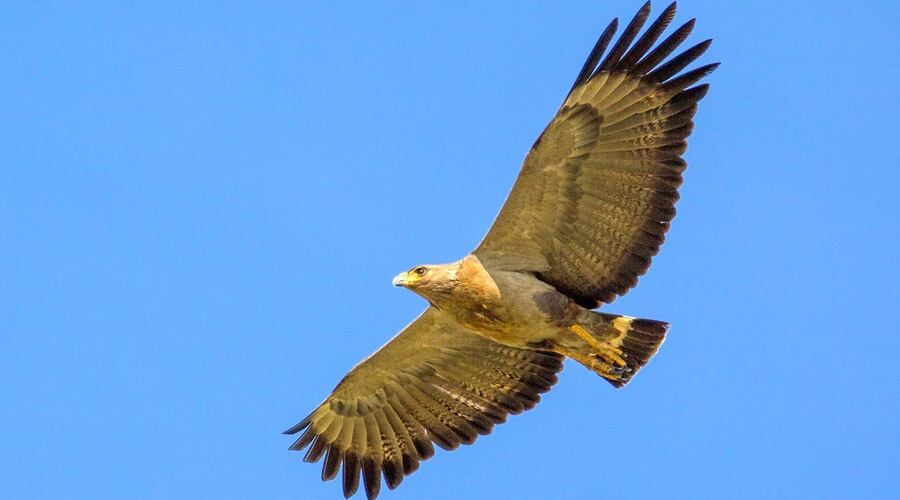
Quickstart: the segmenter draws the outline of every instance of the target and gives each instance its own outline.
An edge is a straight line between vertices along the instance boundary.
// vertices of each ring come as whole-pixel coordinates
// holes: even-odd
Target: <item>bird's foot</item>
[[[591,359],[591,369],[605,378],[616,381],[621,380],[628,377],[632,370],[627,364],[623,357],[627,356],[618,349],[612,348],[607,348],[600,352],[596,352],[589,355]]]
[[[594,371],[604,377],[611,380],[619,380],[627,376],[631,371],[625,359],[628,356],[620,349],[600,340],[595,337],[587,330],[579,324],[573,324],[569,329],[588,344],[593,351],[588,355],[589,359],[589,367]]]
[[[627,363],[625,359],[628,356],[619,348],[606,345],[597,350],[599,351],[592,354],[592,357],[601,358],[614,367],[619,368],[627,368]]]

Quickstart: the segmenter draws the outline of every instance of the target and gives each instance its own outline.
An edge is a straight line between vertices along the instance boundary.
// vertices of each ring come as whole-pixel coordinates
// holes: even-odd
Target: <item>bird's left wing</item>
[[[674,207],[686,162],[680,157],[686,148],[685,139],[690,135],[698,101],[707,93],[707,84],[694,85],[718,65],[712,64],[680,73],[705,51],[711,41],[701,42],[665,62],[692,30],[693,19],[652,48],[676,13],[673,2],[640,38],[636,38],[649,15],[650,3],[646,3],[604,58],[604,53],[615,32],[618,22],[613,21],[598,41],[561,108],[529,152],[514,187],[489,232],[474,253],[488,268],[531,272],[589,309],[625,293],[649,267],[652,256],[656,255],[675,212]]]
[[[349,372],[328,397],[311,414],[285,433],[292,434],[304,431],[290,448],[297,451],[309,447],[304,460],[313,463],[325,456],[322,474],[323,481],[335,478],[342,463],[344,495],[349,497],[357,490],[361,471],[367,496],[373,499],[379,492],[382,473],[389,488],[396,488],[405,476],[415,471],[421,462],[434,454],[432,442],[447,450],[474,442],[477,436],[490,433],[495,424],[504,422],[508,414],[516,414],[533,407],[558,379],[556,375],[562,368],[562,356],[551,352],[512,348],[494,342],[467,330],[447,318],[443,312],[430,307],[388,343]]]

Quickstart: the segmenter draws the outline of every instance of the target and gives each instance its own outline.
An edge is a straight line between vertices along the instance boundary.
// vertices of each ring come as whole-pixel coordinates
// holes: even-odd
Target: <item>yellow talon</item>
[[[622,366],[626,366],[627,364],[623,356],[624,353],[618,348],[605,347],[600,355],[606,359],[612,361],[615,365]]]
[[[610,366],[619,368],[627,366],[623,351],[606,343],[599,341],[594,337],[583,327],[577,324],[574,324],[568,328],[586,342],[589,346],[595,350],[595,355],[604,359]]]
[[[627,370],[622,366],[613,366],[605,360],[601,358],[592,358],[590,367],[594,372],[607,379],[616,381],[621,379],[627,375]]]
[[[630,370],[624,363],[617,365],[613,365],[614,361],[607,357],[608,349],[604,349],[602,354],[594,353],[587,354],[583,351],[573,350],[568,349],[562,346],[555,346],[556,351],[564,355],[577,361],[604,378],[617,383],[630,377]],[[622,358],[615,356],[619,359]]]

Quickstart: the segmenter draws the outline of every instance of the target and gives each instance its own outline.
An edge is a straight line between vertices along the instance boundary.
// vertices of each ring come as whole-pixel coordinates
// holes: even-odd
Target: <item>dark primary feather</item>
[[[629,69],[650,49],[673,19],[676,11],[676,5],[673,1],[663,12],[634,45],[622,58],[619,63],[619,68],[624,70]],[[649,16],[649,1],[646,5],[648,9]]]
[[[614,18],[601,35],[593,48],[575,81],[570,92],[580,85],[588,80],[592,76],[597,65],[611,40],[615,34],[618,26],[618,18]]]
[[[551,352],[519,349],[501,345],[462,328],[437,309],[430,308],[377,352],[355,367],[315,411],[285,433],[301,433],[290,450],[309,449],[304,460],[317,463],[324,456],[322,480],[335,479],[341,467],[344,494],[349,497],[360,487],[360,476],[368,498],[374,498],[380,491],[382,475],[390,490],[395,488],[424,461],[434,454],[432,443],[449,450],[474,442],[478,435],[490,434],[495,424],[504,422],[509,414],[516,414],[533,407],[557,380],[557,374],[562,368],[562,356]]]
[[[638,36],[649,17],[649,2],[642,7],[607,53],[618,22],[611,23],[596,43],[559,111],[532,147],[510,195],[484,239],[474,252],[488,269],[530,272],[586,307],[595,307],[627,292],[650,265],[676,212],[674,208],[686,163],[682,159],[699,100],[706,94],[708,85],[694,85],[717,67],[717,63],[680,73],[706,51],[712,41],[704,41],[665,61],[689,35],[695,23],[692,18],[653,48],[675,16],[676,4],[669,5],[644,33]]]
[[[622,55],[623,55],[639,32],[648,18],[650,13],[650,1],[645,3],[625,29],[617,42],[610,51],[606,58],[600,64],[594,74],[611,70],[619,61]]]
[[[705,52],[712,43],[712,39],[708,39],[693,46],[658,68],[646,76],[647,80],[654,82],[662,82],[672,77]]]

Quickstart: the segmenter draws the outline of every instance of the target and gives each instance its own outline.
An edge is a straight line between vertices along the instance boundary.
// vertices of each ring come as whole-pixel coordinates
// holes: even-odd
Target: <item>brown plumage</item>
[[[339,465],[344,464],[344,490],[348,497],[357,489],[361,456],[368,457],[371,471],[382,472],[389,488],[396,488],[405,476],[417,470],[420,461],[430,458],[434,452],[432,443],[449,450],[474,442],[477,435],[489,434],[494,425],[505,421],[507,416],[532,408],[557,380],[557,374],[562,368],[562,356],[552,352],[511,348],[489,340],[449,321],[444,313],[432,307],[373,355],[350,371],[333,392],[312,414],[286,432],[290,434],[304,431],[290,449],[301,450],[312,444],[304,459],[309,462],[318,461],[326,451],[322,480],[335,479]],[[370,472],[363,475],[369,496],[373,497],[380,484],[378,474]]]
[[[395,278],[394,284],[408,288],[430,301],[426,311],[378,351],[352,369],[315,411],[285,433],[301,433],[291,450],[308,449],[304,461],[323,461],[322,480],[331,480],[341,475],[345,497],[356,493],[361,477],[368,498],[378,496],[382,476],[391,490],[435,453],[433,444],[451,450],[489,432],[510,415],[532,408],[555,383],[564,358],[569,356],[618,387],[625,386],[659,349],[667,331],[667,323],[590,311],[632,288],[658,251],[672,219],[685,164],[682,157],[699,102],[709,85],[696,83],[715,69],[714,63],[681,73],[709,47],[708,39],[666,61],[695,26],[692,19],[656,45],[675,13],[674,2],[639,36],[651,9],[647,2],[608,51],[618,25],[615,19],[600,37],[556,115],[531,148],[513,188],[491,229],[472,254],[453,264],[417,267]]]
[[[686,163],[681,157],[692,129],[698,101],[707,93],[708,85],[691,86],[715,69],[717,63],[703,66],[671,79],[704,52],[711,41],[701,42],[660,67],[653,68],[679,46],[695,23],[691,20],[649,53],[645,54],[674,16],[675,4],[670,5],[628,53],[619,58],[649,15],[649,3],[643,7],[603,62],[593,68],[615,31],[615,20],[601,37],[556,116],[540,136],[527,157],[513,189],[490,231],[474,252],[488,268],[528,270],[589,309],[625,293],[649,267],[652,256],[656,255],[675,212],[674,208]]]

